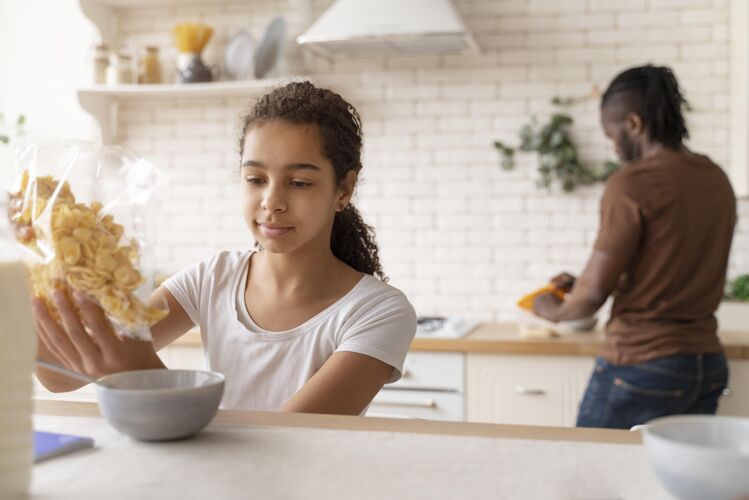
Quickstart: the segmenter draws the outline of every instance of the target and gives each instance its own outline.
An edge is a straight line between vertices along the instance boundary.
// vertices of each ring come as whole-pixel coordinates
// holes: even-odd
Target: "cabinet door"
[[[594,364],[593,357],[530,356],[468,354],[467,359],[467,382],[466,397],[468,421],[525,425],[574,426],[579,404]]]
[[[729,363],[730,376],[728,389],[724,395],[719,400],[718,414],[749,417],[749,386],[746,381],[749,381],[749,360],[739,360],[731,359]]]

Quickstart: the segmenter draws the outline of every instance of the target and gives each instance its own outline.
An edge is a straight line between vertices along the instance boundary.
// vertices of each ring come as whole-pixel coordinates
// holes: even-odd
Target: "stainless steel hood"
[[[305,33],[297,37],[297,43],[327,57],[344,55],[361,56],[403,55],[432,52],[443,53],[478,52],[478,47],[462,21],[450,0],[337,0]]]

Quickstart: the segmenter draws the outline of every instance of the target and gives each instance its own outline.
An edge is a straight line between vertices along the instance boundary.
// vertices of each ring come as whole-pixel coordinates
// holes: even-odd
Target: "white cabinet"
[[[465,357],[462,353],[418,352],[410,351],[405,361],[402,377],[397,383],[385,386],[372,401],[366,416],[378,416],[463,421],[465,413],[464,406],[465,384]]]
[[[204,370],[204,358],[202,348],[197,346],[171,345],[163,348],[159,352],[159,356],[166,366],[171,369],[187,369]]]
[[[521,356],[469,354],[466,361],[466,402],[467,420],[479,422],[529,425],[574,426],[580,401],[586,388],[594,363],[594,357],[573,357],[526,355]],[[730,359],[729,363],[730,375],[729,388],[719,402],[718,414],[749,417],[749,360]]]
[[[467,420],[478,422],[529,425],[564,426],[574,426],[579,405],[594,365],[594,357],[521,355],[469,354],[467,358],[466,395]]]
[[[730,378],[727,390],[719,402],[718,414],[749,417],[749,360],[742,360],[734,359],[729,361]]]
[[[428,352],[421,352],[410,351],[406,358],[401,379],[396,383],[384,386],[389,389],[430,389],[463,393],[464,389],[465,368],[464,355],[460,353]]]

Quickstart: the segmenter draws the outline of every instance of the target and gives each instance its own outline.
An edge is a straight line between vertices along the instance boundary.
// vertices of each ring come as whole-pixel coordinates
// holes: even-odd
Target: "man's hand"
[[[554,278],[551,282],[559,287],[568,286],[572,289],[570,294],[562,302],[551,294],[545,294],[536,298],[533,309],[535,314],[554,322],[573,320],[591,317],[605,302],[607,298],[615,288],[618,281],[627,266],[627,262],[621,258],[617,258],[598,250],[594,250],[580,278],[576,280],[571,274],[564,273]]]
[[[565,272],[558,275],[551,279],[551,283],[557,288],[567,293],[571,291],[576,281],[576,277],[569,273]]]
[[[533,311],[536,315],[551,321],[557,321],[556,316],[559,309],[564,302],[555,295],[555,294],[547,292],[540,295],[535,298],[533,304]]]

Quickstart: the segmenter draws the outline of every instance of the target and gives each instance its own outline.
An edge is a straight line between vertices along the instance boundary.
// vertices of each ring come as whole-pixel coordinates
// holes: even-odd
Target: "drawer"
[[[484,395],[487,399],[483,404],[487,406],[484,410],[493,416],[485,421],[525,425],[566,426],[574,425],[572,418],[576,413],[577,403],[575,395],[570,386],[570,381],[563,378],[538,376],[514,379],[510,377],[487,381],[490,385]]]
[[[556,426],[574,426],[580,400],[584,392],[593,364],[593,359],[580,357],[471,355],[468,362],[467,416],[469,421],[510,424]]]
[[[441,390],[463,392],[465,384],[464,380],[465,366],[464,355],[460,353],[414,352],[409,352],[405,360],[402,377],[398,382],[386,386],[386,388],[413,389],[436,389]]]
[[[366,415],[373,417],[418,418],[440,420],[460,421],[464,420],[464,399],[462,394],[432,391],[404,390],[382,389],[371,403]]]

